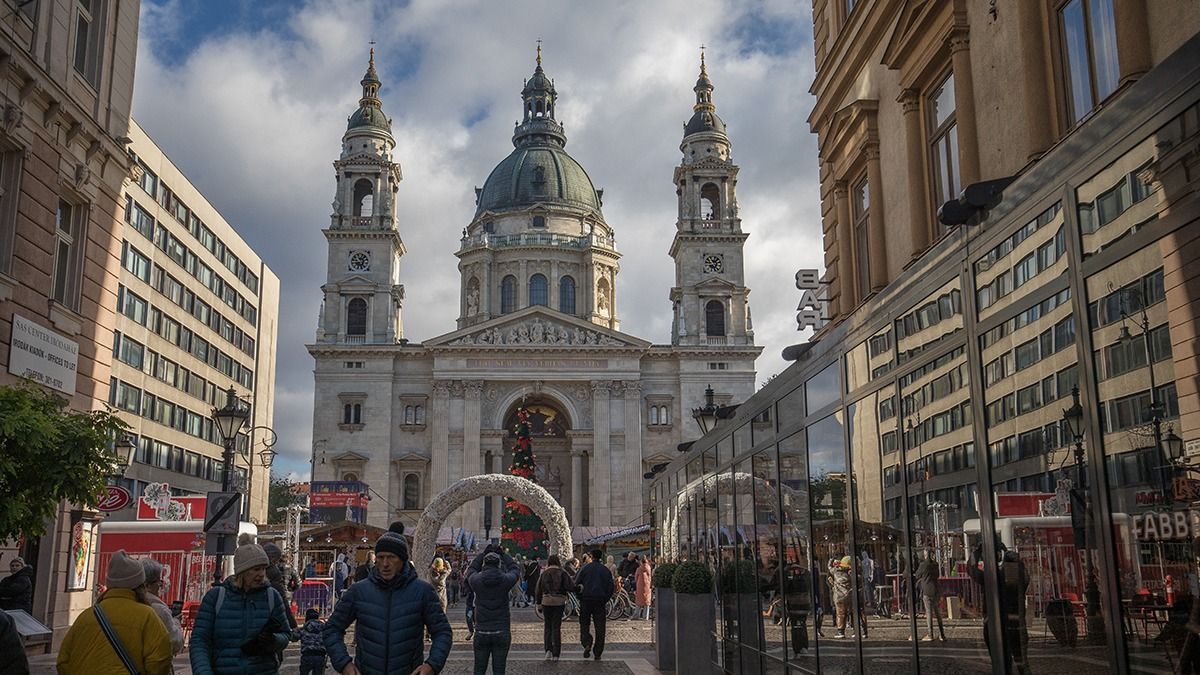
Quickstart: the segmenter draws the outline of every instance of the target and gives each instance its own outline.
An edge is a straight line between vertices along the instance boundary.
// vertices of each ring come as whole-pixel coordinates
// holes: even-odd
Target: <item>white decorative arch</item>
[[[506,416],[513,406],[524,398],[539,395],[543,395],[550,400],[552,404],[567,414],[570,429],[580,428],[582,418],[579,411],[577,410],[569,393],[551,385],[544,385],[539,383],[539,385],[527,384],[508,394],[505,398],[501,399],[495,410],[494,429],[505,429]]]
[[[718,490],[723,492],[732,490],[739,494],[750,492],[773,495],[775,488],[769,481],[744,472],[721,472],[689,486],[680,491],[676,496],[674,503],[669,503],[665,525],[666,532],[662,534],[664,553],[671,559],[679,559],[678,523],[679,515],[691,496],[698,492],[716,494]],[[788,500],[804,499],[806,504],[807,497],[800,492],[784,484],[780,484],[781,495]]]
[[[501,497],[511,497],[528,506],[544,522],[550,542],[549,552],[570,558],[573,550],[570,527],[565,510],[544,488],[525,478],[502,474],[484,474],[460,479],[434,497],[421,514],[414,535],[413,549],[411,558],[421,578],[428,580],[428,566],[434,555],[437,535],[443,522],[457,509],[470,501],[488,496]]]

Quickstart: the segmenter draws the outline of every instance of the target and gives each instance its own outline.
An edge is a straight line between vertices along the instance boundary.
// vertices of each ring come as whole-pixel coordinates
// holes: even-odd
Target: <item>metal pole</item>
[[[229,438],[223,438],[224,449],[222,456],[223,465],[222,472],[222,491],[227,493],[232,491],[236,439],[236,435]],[[220,584],[222,580],[224,554],[218,552],[215,557],[214,572],[214,585]],[[219,550],[223,549],[225,535],[217,535],[220,546]]]

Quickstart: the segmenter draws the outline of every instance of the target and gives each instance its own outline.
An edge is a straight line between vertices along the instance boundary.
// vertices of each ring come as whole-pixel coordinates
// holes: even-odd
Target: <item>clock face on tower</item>
[[[706,273],[715,274],[723,272],[723,260],[722,256],[714,254],[705,256],[704,261],[704,272]]]
[[[364,251],[354,251],[350,253],[349,264],[349,269],[353,271],[368,271],[370,267],[370,257],[368,252]]]

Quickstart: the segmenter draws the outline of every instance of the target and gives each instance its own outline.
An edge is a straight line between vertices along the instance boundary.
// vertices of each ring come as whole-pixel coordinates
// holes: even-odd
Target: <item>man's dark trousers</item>
[[[477,631],[473,637],[474,657],[474,675],[486,675],[489,657],[491,658],[493,675],[505,675],[507,659],[511,644],[511,635],[508,631],[494,632],[481,632]]]
[[[599,657],[603,652],[605,641],[606,613],[606,601],[598,598],[580,598],[580,623],[581,643],[585,650],[591,649],[595,657]],[[590,623],[595,626],[595,635],[594,639],[589,630]]]

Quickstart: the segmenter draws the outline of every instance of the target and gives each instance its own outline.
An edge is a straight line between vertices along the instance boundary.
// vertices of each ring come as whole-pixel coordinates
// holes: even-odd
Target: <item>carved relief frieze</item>
[[[534,345],[557,346],[624,346],[622,342],[599,332],[574,326],[565,326],[552,323],[539,318],[534,318],[502,327],[494,327],[460,337],[450,342],[449,345]]]

